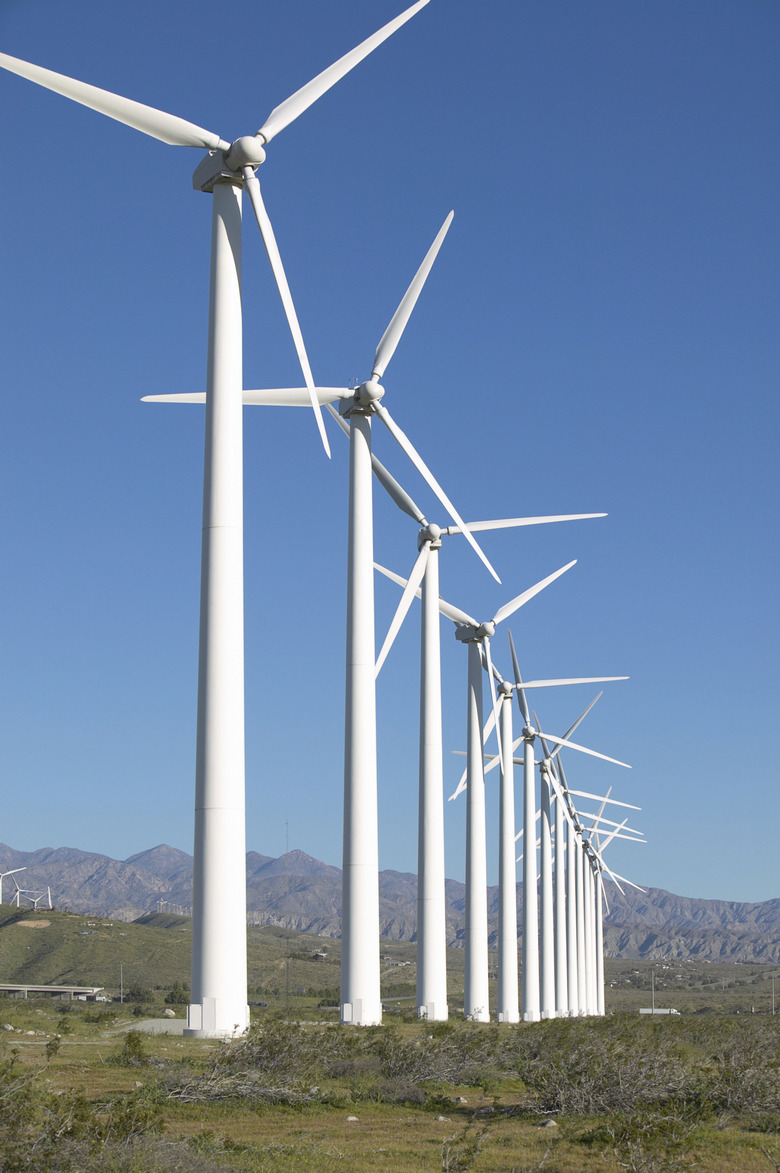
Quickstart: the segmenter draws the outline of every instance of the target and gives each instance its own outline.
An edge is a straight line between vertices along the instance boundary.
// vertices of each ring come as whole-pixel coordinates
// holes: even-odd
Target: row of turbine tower
[[[404,589],[376,665],[379,671],[415,595],[422,601],[417,940],[417,1010],[420,1017],[447,1019],[445,874],[443,860],[441,688],[439,614],[453,620],[456,640],[468,646],[466,769],[450,801],[466,790],[465,962],[464,1015],[474,1021],[489,1021],[489,980],[485,774],[499,767],[499,898],[497,1018],[504,1022],[530,1021],[562,1015],[603,1013],[603,870],[620,886],[621,879],[603,862],[603,849],[616,837],[642,842],[638,833],[605,817],[606,805],[631,806],[610,798],[568,788],[559,754],[564,747],[622,766],[622,762],[570,741],[571,735],[595,705],[598,696],[561,737],[542,733],[537,716],[529,712],[526,693],[530,689],[627,679],[619,676],[523,681],[511,632],[509,638],[515,684],[506,681],[493,663],[490,641],[498,625],[572,567],[571,562],[501,607],[491,619],[482,623],[438,596],[438,555],[443,531],[426,523],[417,536],[420,553],[408,581],[379,565],[375,568]],[[515,842],[531,834],[531,847],[523,852],[522,958],[522,1006],[518,1004],[518,943]],[[486,530],[601,515],[542,517],[473,523],[471,529]],[[514,765],[523,766],[523,829],[516,834]],[[598,813],[578,813],[575,799],[583,796],[601,803]],[[512,716],[513,693],[523,721],[521,737],[514,739]],[[483,726],[483,677],[490,681],[491,711]],[[486,755],[487,741],[495,730],[499,752]],[[536,764],[540,769],[537,805]],[[535,761],[536,743],[544,756]]]
[[[493,665],[489,641],[497,625],[572,566],[567,565],[512,600],[486,623],[439,599],[438,562],[443,538],[460,533],[499,582],[475,535],[479,531],[601,516],[589,514],[465,523],[421,456],[386,408],[382,381],[451,222],[449,214],[377,346],[368,378],[356,388],[316,386],[279,250],[257,176],[269,142],[430,1],[419,0],[274,108],[257,133],[230,141],[187,120],[0,52],[1,67],[169,145],[197,147],[208,151],[193,174],[193,187],[212,196],[212,217],[206,391],[145,397],[159,402],[206,402],[194,844],[192,990],[186,1034],[226,1038],[248,1029],[245,864],[243,518],[243,405],[311,406],[326,454],[330,449],[321,408],[324,404],[350,440],[349,464],[341,1021],[365,1025],[381,1022],[378,871],[376,677],[416,593],[422,604],[418,938],[418,1014],[434,1019],[447,1017],[444,905],[443,787],[439,613],[454,621],[456,638],[468,647],[466,988],[463,1011],[476,1020],[488,1016],[487,888],[484,784],[486,740],[494,726],[500,734],[498,760],[501,777],[499,1018],[514,1021],[518,987],[513,784],[512,692],[523,710],[524,834],[532,849],[524,851],[522,1018],[564,1012],[563,977],[566,973],[566,1012],[599,1011],[603,848],[618,829],[605,834],[603,812],[584,825],[565,782],[559,750],[577,747],[566,739],[540,734],[527,713],[525,690],[552,682],[521,682],[515,656],[515,684],[504,682]],[[249,197],[303,373],[304,387],[248,390],[243,387],[241,264],[243,191]],[[375,650],[372,481],[374,477],[418,527],[418,554],[379,658]],[[373,419],[382,423],[434,493],[452,525],[432,524],[371,451]],[[534,743],[542,745],[540,917],[536,907],[536,819]],[[80,169],[99,168],[103,162],[91,138],[89,117],[80,119],[76,137]],[[483,671],[491,682],[491,715],[483,725]],[[554,795],[555,834],[551,822],[550,794]]]

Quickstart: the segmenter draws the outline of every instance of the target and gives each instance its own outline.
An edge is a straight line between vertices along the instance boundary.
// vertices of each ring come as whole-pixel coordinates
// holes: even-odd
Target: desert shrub
[[[115,1097],[105,1101],[93,1103],[80,1093],[52,1094],[40,1081],[47,1064],[37,1068],[21,1068],[14,1055],[0,1066],[0,1146],[3,1173],[80,1173],[96,1167],[93,1158],[102,1153],[107,1159],[139,1139],[162,1131],[161,1109],[142,1092]]]
[[[126,1035],[121,1049],[115,1060],[118,1064],[126,1066],[135,1066],[146,1065],[149,1059],[142,1035],[139,1030],[129,1030]]]
[[[675,1049],[675,1040],[665,1032],[645,1031],[642,1024],[604,1020],[559,1019],[537,1025],[521,1039],[518,1070],[523,1080],[536,1094],[541,1111],[579,1114],[630,1111],[639,1105],[663,1103],[671,1097],[684,1097],[692,1088],[691,1074]]]
[[[607,1119],[586,1134],[583,1140],[612,1154],[619,1167],[637,1173],[684,1173],[696,1164],[694,1134],[699,1122],[696,1112],[684,1105],[672,1103],[663,1110],[654,1111],[645,1109],[632,1113],[621,1113]]]
[[[133,983],[124,995],[125,1001],[132,1003],[149,1003],[152,999],[152,992],[138,983]]]

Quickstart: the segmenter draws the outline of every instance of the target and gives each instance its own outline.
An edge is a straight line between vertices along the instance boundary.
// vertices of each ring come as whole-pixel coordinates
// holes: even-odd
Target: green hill
[[[170,989],[175,981],[184,985],[190,977],[191,919],[165,914],[148,914],[134,923],[78,915],[61,911],[35,912],[0,906],[0,983],[23,983],[103,986],[109,994],[118,993],[121,967],[125,991],[135,984],[150,990]],[[270,926],[248,928],[248,971],[250,998],[275,1002],[291,996],[336,1001],[340,977],[341,942]],[[388,997],[412,996],[414,944],[383,943],[383,981]],[[455,956],[454,965],[462,970],[462,957]]]

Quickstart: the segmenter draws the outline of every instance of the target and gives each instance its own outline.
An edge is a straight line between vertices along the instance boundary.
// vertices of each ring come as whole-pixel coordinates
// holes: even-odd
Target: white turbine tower
[[[324,447],[329,448],[303,340],[271,224],[265,209],[255,171],[265,159],[265,146],[360,61],[429,1],[420,0],[277,106],[257,133],[231,141],[181,118],[1,53],[2,67],[159,140],[174,145],[197,147],[210,152],[193,173],[194,188],[213,194],[212,240],[206,393],[206,413],[193,898],[192,1002],[188,1011],[187,1034],[222,1037],[245,1031],[250,1023],[246,995],[246,945],[243,642],[242,320],[241,315],[241,193],[247,190],[278,287]]]

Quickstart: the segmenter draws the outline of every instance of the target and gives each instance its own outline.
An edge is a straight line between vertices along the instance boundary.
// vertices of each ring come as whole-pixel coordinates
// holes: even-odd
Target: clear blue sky
[[[641,805],[648,846],[612,845],[613,867],[638,881],[692,896],[755,900],[779,896],[777,767],[777,487],[779,115],[777,3],[710,0],[436,0],[272,143],[260,175],[318,382],[334,385],[367,378],[376,342],[448,210],[456,219],[385,380],[386,402],[468,519],[603,510],[608,519],[484,536],[484,546],[504,580],[499,588],[457,537],[442,556],[442,594],[480,618],[574,556],[579,565],[510,621],[526,677],[629,673],[629,683],[611,685],[578,734],[584,743],[634,764],[631,772],[568,758],[569,783],[587,789],[614,784],[616,796]],[[190,187],[199,151],[166,146],[3,72],[0,103],[5,131],[0,345],[2,356],[2,710],[3,840],[19,848],[68,845],[124,857],[162,841],[191,851],[203,432],[203,409],[140,404],[142,394],[204,388],[210,200]],[[247,846],[273,856],[290,844],[337,865],[341,858],[347,446],[334,431],[328,464],[308,412],[253,408],[246,410]],[[1,0],[0,50],[179,114],[230,139],[255,131],[278,102],[401,9],[404,0],[132,0]],[[418,630],[412,614],[379,682],[381,866],[416,869]],[[245,385],[297,385],[300,375],[255,225],[247,215],[245,246]],[[446,749],[464,748],[466,655],[443,624]],[[412,566],[417,528],[376,493],[376,556],[403,574]],[[596,693],[589,687],[538,694],[541,721],[560,733]],[[381,428],[374,448],[436,521],[442,512]],[[448,875],[463,876],[464,800],[447,806]],[[398,598],[394,586],[377,584],[378,645]],[[490,783],[491,880],[496,876],[494,783]],[[505,633],[493,643],[498,666],[510,673]],[[447,794],[456,786],[461,759],[447,757]]]

